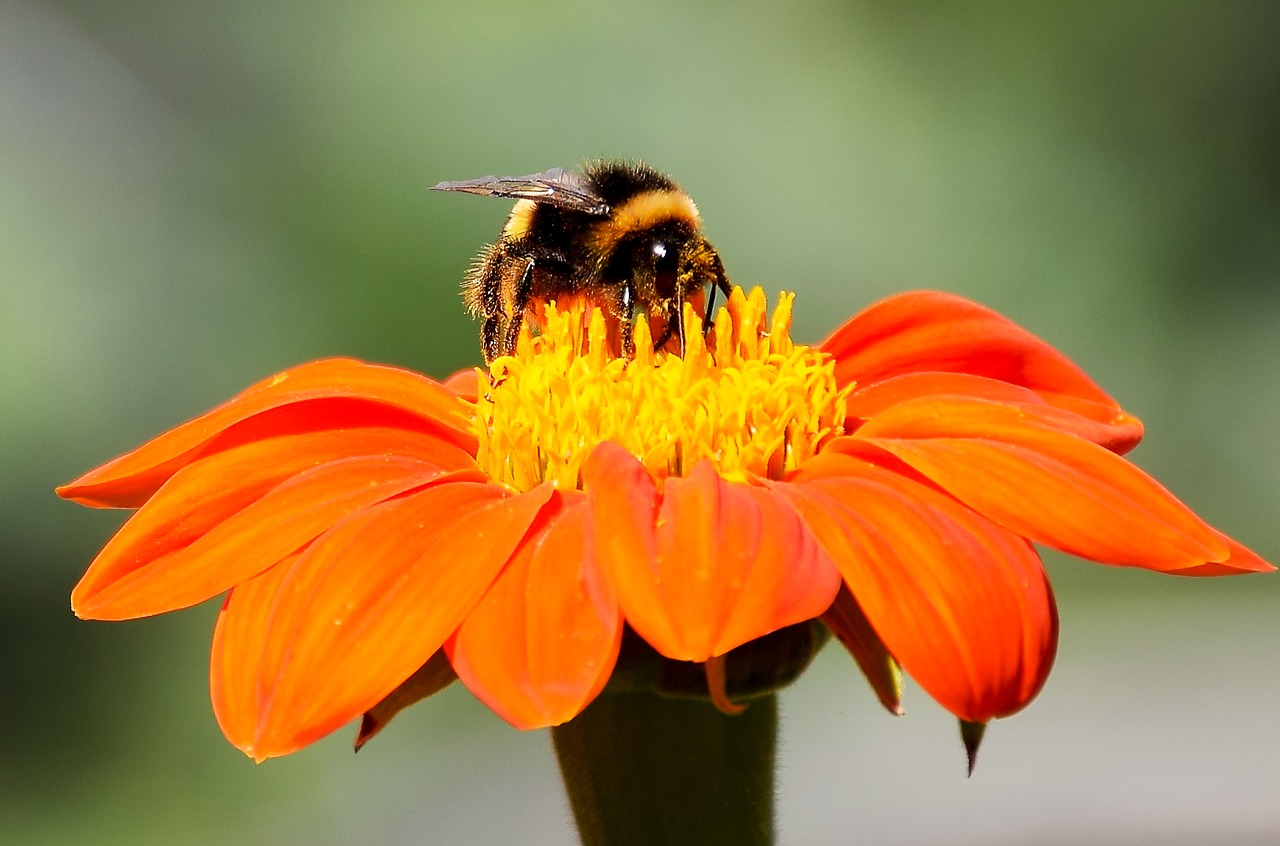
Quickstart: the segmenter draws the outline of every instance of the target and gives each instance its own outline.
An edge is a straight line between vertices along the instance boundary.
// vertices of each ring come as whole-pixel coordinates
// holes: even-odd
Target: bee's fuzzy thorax
[[[583,173],[606,203],[613,209],[638,194],[651,191],[681,191],[680,186],[668,176],[642,163],[622,160],[600,160],[584,164]]]
[[[593,227],[590,233],[590,248],[598,255],[609,255],[622,239],[632,234],[653,228],[661,224],[673,221],[685,224],[694,232],[700,229],[700,218],[698,210],[692,199],[681,190],[653,190],[637,194],[611,210],[610,214]]]
[[[527,234],[532,224],[534,215],[538,208],[538,204],[534,200],[524,199],[516,202],[502,231],[502,236],[508,238],[520,238]]]

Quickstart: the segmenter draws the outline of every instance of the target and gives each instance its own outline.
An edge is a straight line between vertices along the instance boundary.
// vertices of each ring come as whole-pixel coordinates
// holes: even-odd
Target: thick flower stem
[[[647,846],[664,843],[687,843],[704,845],[765,846],[773,843],[773,799],[777,717],[776,694],[753,698],[744,713],[732,717],[721,713],[704,700],[666,698],[652,693],[604,693],[576,719],[553,730],[554,745],[583,846]]]

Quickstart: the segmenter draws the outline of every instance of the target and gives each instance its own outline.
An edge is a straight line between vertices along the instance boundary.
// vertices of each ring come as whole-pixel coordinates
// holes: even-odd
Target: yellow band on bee
[[[696,205],[689,195],[680,190],[655,190],[640,193],[613,209],[608,217],[593,228],[589,236],[589,248],[598,255],[608,255],[625,236],[642,231],[671,220],[683,221],[696,230],[700,224],[700,216]]]

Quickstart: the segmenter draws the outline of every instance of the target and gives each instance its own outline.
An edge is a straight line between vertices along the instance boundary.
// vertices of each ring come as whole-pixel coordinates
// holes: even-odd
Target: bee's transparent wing
[[[608,214],[608,205],[591,184],[580,174],[560,168],[554,168],[544,172],[525,176],[500,177],[488,176],[470,180],[440,182],[432,190],[451,191],[518,199],[528,199],[594,215]]]

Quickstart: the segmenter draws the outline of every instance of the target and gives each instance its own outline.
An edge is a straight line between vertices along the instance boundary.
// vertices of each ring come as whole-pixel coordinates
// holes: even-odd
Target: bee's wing
[[[489,176],[470,180],[442,182],[433,186],[432,190],[452,191],[519,199],[528,199],[594,215],[608,214],[609,207],[589,181],[579,174],[559,167],[544,172],[526,176],[500,177]]]

